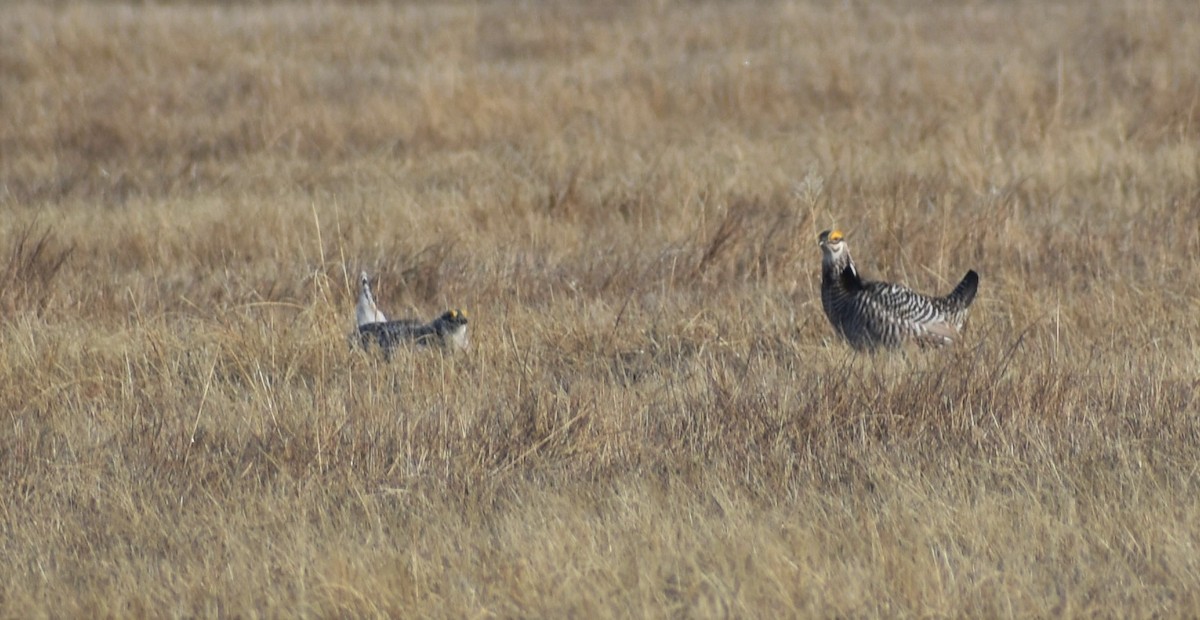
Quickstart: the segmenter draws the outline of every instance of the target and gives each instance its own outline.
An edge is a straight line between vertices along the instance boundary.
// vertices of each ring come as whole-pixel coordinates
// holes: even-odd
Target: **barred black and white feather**
[[[469,346],[467,331],[468,320],[463,312],[456,309],[444,313],[429,323],[423,323],[414,319],[405,319],[360,325],[358,330],[361,346],[367,350],[374,342],[382,349],[386,358],[390,359],[392,351],[398,346],[410,344],[420,346],[436,346],[450,351],[465,349]]]
[[[468,321],[464,312],[457,309],[447,311],[428,323],[413,319],[388,320],[377,304],[371,290],[367,273],[363,271],[360,276],[360,290],[356,310],[356,332],[350,336],[350,345],[353,349],[355,338],[363,349],[369,349],[374,342],[383,350],[385,358],[390,359],[393,350],[398,346],[406,344],[421,346],[436,346],[449,350],[467,349],[469,345],[467,330]]]
[[[978,287],[978,274],[971,269],[950,294],[943,297],[926,296],[901,285],[862,279],[858,272],[841,231],[822,231],[819,241],[823,256],[821,294],[823,308],[835,331],[855,349],[868,351],[880,348],[896,348],[909,341],[922,346],[940,346],[953,342],[961,331]]]

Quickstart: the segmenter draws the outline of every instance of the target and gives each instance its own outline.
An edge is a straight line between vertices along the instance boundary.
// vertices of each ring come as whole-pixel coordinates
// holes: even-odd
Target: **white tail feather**
[[[357,328],[367,324],[385,322],[387,321],[386,317],[382,311],[378,308],[370,288],[368,276],[364,270],[360,277],[360,292],[356,309],[356,316]]]

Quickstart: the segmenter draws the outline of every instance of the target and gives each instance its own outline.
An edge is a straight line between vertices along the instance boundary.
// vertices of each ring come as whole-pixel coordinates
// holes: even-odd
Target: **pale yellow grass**
[[[0,29],[0,421],[1,612],[5,616],[777,617],[782,616],[1190,616],[1200,607],[1200,179],[1200,12],[1188,2],[530,3],[490,1],[472,4],[182,4],[136,7],[113,3],[6,4]],[[816,233],[835,224],[846,230],[865,273],[945,292],[971,267],[983,276],[964,342],[948,350],[859,357],[835,340],[818,304]],[[468,309],[474,347],[467,356],[403,350],[392,363],[348,349],[357,274],[367,269],[388,315],[429,317],[450,306]]]

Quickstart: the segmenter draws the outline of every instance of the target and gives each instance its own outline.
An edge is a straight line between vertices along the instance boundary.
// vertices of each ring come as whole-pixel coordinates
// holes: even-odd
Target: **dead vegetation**
[[[0,382],[4,581],[0,606],[8,616],[268,615],[453,617],[572,616],[950,616],[1185,615],[1200,604],[1200,511],[1195,456],[1200,446],[1200,147],[1200,15],[1188,3],[855,3],[524,4],[499,0],[473,4],[12,4],[0,29]],[[836,341],[819,308],[817,232],[834,224],[849,232],[864,273],[944,291],[969,267],[982,274],[980,293],[962,346],[933,353],[859,357]],[[473,349],[463,357],[402,350],[390,364],[347,348],[358,271],[378,277],[377,295],[389,316],[467,309]]]

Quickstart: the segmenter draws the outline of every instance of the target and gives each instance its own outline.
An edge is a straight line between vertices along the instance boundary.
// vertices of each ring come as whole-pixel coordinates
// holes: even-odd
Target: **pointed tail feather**
[[[946,298],[948,302],[959,308],[966,308],[970,306],[976,294],[979,282],[979,275],[973,270],[969,270],[963,279]]]

